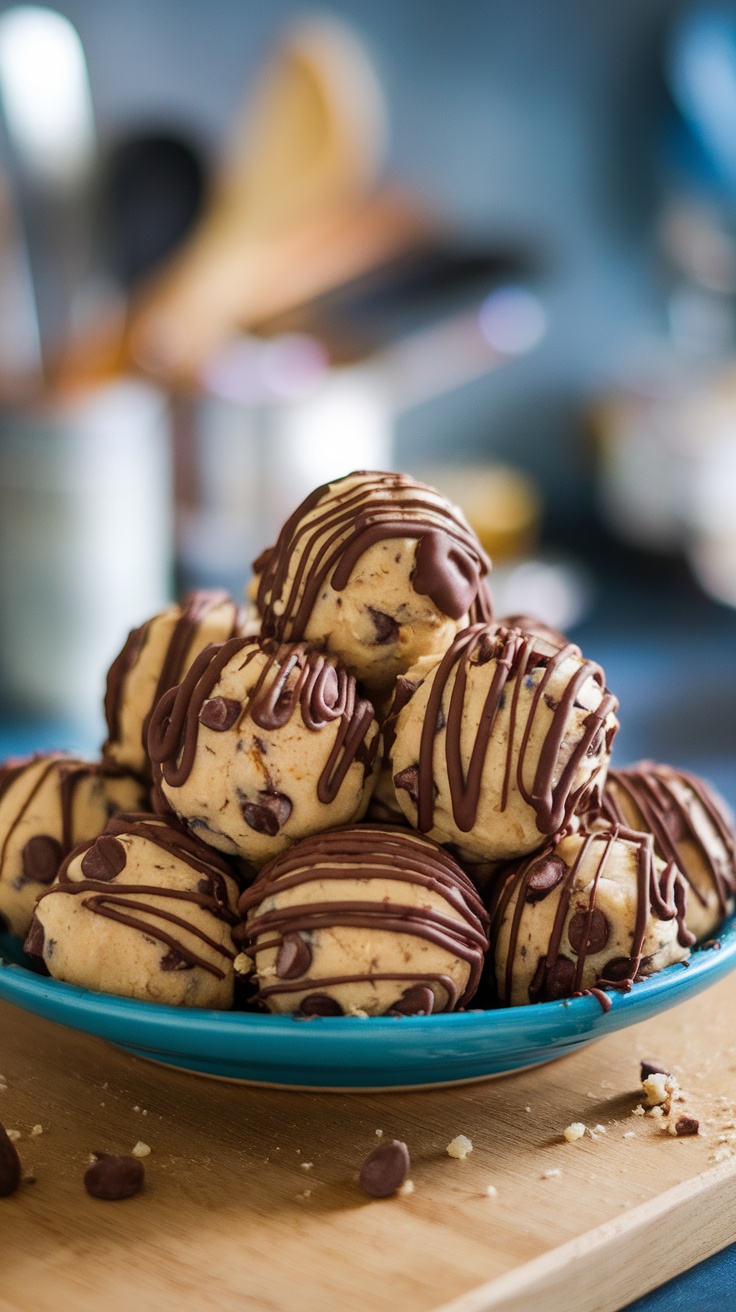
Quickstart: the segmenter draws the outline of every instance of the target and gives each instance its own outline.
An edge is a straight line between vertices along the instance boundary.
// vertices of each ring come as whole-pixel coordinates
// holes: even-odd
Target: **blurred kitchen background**
[[[102,735],[99,707],[106,669],[129,629],[191,585],[245,587],[251,562],[311,486],[356,467],[396,467],[430,479],[462,504],[493,556],[497,612],[534,612],[566,630],[603,664],[624,708],[618,761],[646,754],[703,769],[733,799],[736,679],[736,6],[668,0],[400,0],[194,4],[194,0],[71,0],[54,10],[0,5],[0,744],[7,752],[54,745],[94,750]]]

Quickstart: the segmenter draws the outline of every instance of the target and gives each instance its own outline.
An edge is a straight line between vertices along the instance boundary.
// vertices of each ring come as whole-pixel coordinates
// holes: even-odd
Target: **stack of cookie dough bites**
[[[93,988],[193,1007],[228,1007],[245,990],[251,1006],[306,1015],[418,1015],[467,1007],[479,990],[486,1006],[541,1003],[592,990],[607,1007],[610,992],[688,956],[694,942],[709,937],[734,905],[736,878],[733,823],[725,805],[702,780],[653,763],[609,772],[618,706],[600,667],[554,630],[529,615],[494,620],[487,580],[490,562],[461,512],[434,490],[402,474],[356,473],[319,488],[295,511],[254,567],[255,619],[222,594],[198,593],[134,631],[109,672],[106,702],[108,737],[97,770],[119,790],[84,828],[29,817],[25,799],[0,790],[0,858],[12,850],[15,864],[0,864],[0,911],[53,976]],[[45,870],[34,886],[26,871]]]

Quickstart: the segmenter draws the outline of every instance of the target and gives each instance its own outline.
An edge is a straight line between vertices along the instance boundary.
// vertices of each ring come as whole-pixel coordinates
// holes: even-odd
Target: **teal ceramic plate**
[[[675,965],[634,986],[629,995],[613,994],[611,1010],[605,1014],[594,996],[508,1009],[411,1018],[315,1018],[308,1021],[239,1012],[191,1011],[96,993],[39,976],[31,969],[18,940],[0,934],[0,997],[47,1019],[103,1039],[138,1056],[208,1076],[265,1085],[325,1090],[398,1089],[466,1082],[500,1075],[560,1057],[595,1039],[659,1013],[710,986],[736,966],[736,917],[730,917],[721,929],[720,947],[695,950],[689,966]]]

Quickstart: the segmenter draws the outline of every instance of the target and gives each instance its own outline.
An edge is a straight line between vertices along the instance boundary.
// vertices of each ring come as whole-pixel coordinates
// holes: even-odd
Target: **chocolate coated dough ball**
[[[104,707],[108,733],[102,752],[106,758],[149,779],[150,771],[146,745],[148,725],[152,709],[168,689],[179,684],[197,655],[210,643],[220,643],[245,632],[245,614],[224,591],[196,591],[189,594],[180,605],[173,606],[132,631],[108,672]]]
[[[145,790],[137,779],[116,767],[82,761],[62,753],[45,753],[0,766],[0,925],[5,921],[13,934],[22,937],[27,932],[37,897],[55,878],[64,857],[79,844],[91,840],[103,831],[111,815],[118,811],[145,806]]]
[[[494,625],[478,626],[460,633],[444,656],[421,660],[399,680],[386,734],[398,803],[413,826],[442,843],[452,843],[462,861],[481,862],[513,858],[539,849],[545,837],[563,831],[576,810],[586,807],[597,780],[608,764],[612,739],[617,728],[616,699],[606,690],[603,671],[570,644],[558,648],[540,637]]]
[[[375,777],[379,729],[371,703],[358,694],[355,680],[339,663],[304,646],[237,638],[200,655],[181,686],[169,692],[158,705],[151,720],[148,749],[155,764],[156,809],[171,809],[201,840],[222,851],[260,865],[305,836],[362,818],[367,807]]]
[[[674,861],[688,884],[687,925],[698,940],[711,935],[725,915],[733,911],[736,888],[736,843],[733,818],[726,804],[710,785],[693,774],[645,760],[629,768],[609,772],[600,813],[601,821],[606,825],[616,824],[653,835],[656,854],[665,861]]]
[[[490,619],[490,602],[484,580],[490,563],[460,510],[449,503],[437,491],[404,475],[385,473],[355,473],[316,489],[286,522],[275,546],[260,557],[254,567],[260,575],[256,601],[263,620],[263,633],[285,641],[304,641],[336,655],[372,692],[389,690],[397,676],[423,655],[442,652],[472,613],[473,619]]]
[[[304,1015],[412,1015],[455,1010],[469,1002],[477,989],[487,945],[488,918],[481,899],[455,860],[441,848],[407,829],[362,824],[311,837],[264,867],[254,884],[241,896],[240,909],[248,918],[236,934],[254,960],[259,1002],[273,1012],[300,1012]]]
[[[638,979],[687,958],[693,938],[685,926],[686,885],[679,871],[655,857],[651,836],[620,835],[615,828],[611,832],[575,833],[515,866],[497,888],[491,908],[492,954],[499,1000],[509,1006],[559,999],[606,985],[626,990]]]
[[[131,814],[118,816],[95,842],[72,854],[62,867],[57,884],[40,898],[26,943],[26,950],[42,959],[52,977],[93,990],[159,1003],[202,1008],[231,1008],[233,999],[235,950],[231,929],[237,921],[238,883],[227,861],[182,830],[156,816]]]

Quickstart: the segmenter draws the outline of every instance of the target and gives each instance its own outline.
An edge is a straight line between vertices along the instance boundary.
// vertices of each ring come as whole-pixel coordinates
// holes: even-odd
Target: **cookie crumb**
[[[660,1105],[666,1114],[669,1113],[673,1097],[679,1094],[679,1087],[677,1081],[672,1075],[662,1071],[652,1073],[641,1082],[646,1098],[647,1105],[650,1109]]]
[[[307,1171],[311,1170],[313,1166],[313,1162],[300,1162],[300,1166],[302,1170]]]
[[[543,1172],[541,1178],[544,1179],[548,1179],[561,1176],[561,1169],[554,1168]]]
[[[584,1123],[578,1122],[570,1124],[563,1132],[564,1139],[569,1143],[575,1142],[583,1138],[586,1132],[586,1127]]]
[[[6,1132],[8,1138],[11,1142],[15,1142],[19,1140],[22,1136],[20,1131],[15,1129],[8,1129]]]
[[[150,1146],[142,1141],[138,1141],[132,1149],[132,1156],[139,1158],[143,1158],[149,1156],[152,1150]]]
[[[486,1186],[486,1195],[490,1197],[496,1197],[498,1193],[497,1189],[493,1184]]]
[[[646,1114],[656,1119],[665,1117],[665,1109],[663,1105],[657,1105],[650,1108]]]
[[[43,1132],[43,1127],[41,1124],[37,1124],[32,1127],[31,1132],[31,1137],[36,1137],[40,1136]]]
[[[302,1193],[297,1195],[296,1197],[298,1201],[304,1201],[311,1197],[312,1193],[312,1189],[307,1189]]]
[[[526,1105],[524,1109],[526,1113],[531,1113],[532,1109],[530,1105]]]
[[[467,1136],[460,1134],[453,1139],[446,1147],[446,1152],[450,1157],[461,1160],[464,1160],[473,1149],[473,1145],[471,1140]]]
[[[622,1137],[625,1139],[635,1138],[636,1136],[634,1131],[625,1131]]]
[[[606,1135],[607,1131],[605,1126],[601,1124],[594,1125],[594,1133],[599,1134]]]
[[[383,1133],[384,1133],[382,1129],[376,1129],[375,1132],[376,1137],[380,1138],[383,1137]]]
[[[241,952],[235,958],[233,962],[233,968],[236,974],[243,976],[251,974],[254,968],[254,964],[250,957],[245,953]]]
[[[632,1110],[632,1115],[637,1116],[645,1116],[645,1107],[641,1104],[637,1104]]]
[[[401,1195],[407,1196],[413,1194],[415,1190],[415,1186],[413,1180],[409,1179],[406,1179],[399,1188],[397,1192]]]

